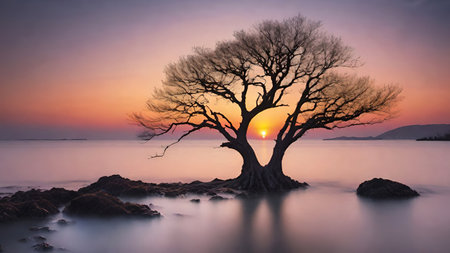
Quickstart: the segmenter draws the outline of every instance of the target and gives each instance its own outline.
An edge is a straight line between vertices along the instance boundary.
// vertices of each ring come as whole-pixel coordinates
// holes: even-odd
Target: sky
[[[0,4],[0,139],[61,138],[117,139],[134,138],[140,130],[129,120],[130,113],[142,111],[154,88],[160,86],[165,66],[174,62],[181,56],[191,54],[193,46],[214,47],[216,42],[231,39],[234,31],[246,29],[266,19],[284,19],[300,14],[312,20],[322,21],[324,30],[341,37],[346,44],[351,46],[364,64],[357,70],[360,75],[369,75],[380,85],[388,83],[399,84],[403,89],[402,100],[398,107],[398,117],[378,125],[345,129],[333,132],[319,131],[308,136],[318,138],[343,135],[365,136],[375,135],[399,126],[414,124],[450,123],[450,14],[450,2],[438,0],[361,1],[353,0],[336,1],[332,0],[260,1],[241,0],[237,1],[191,1],[95,0],[2,0]]]

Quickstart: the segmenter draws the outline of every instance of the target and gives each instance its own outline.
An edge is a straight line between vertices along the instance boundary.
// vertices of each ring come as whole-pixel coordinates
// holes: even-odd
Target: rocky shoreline
[[[213,197],[221,193],[234,194],[240,197],[246,197],[247,193],[222,186],[225,180],[215,179],[209,182],[194,181],[190,183],[162,183],[158,184],[132,180],[124,178],[119,175],[101,177],[98,181],[76,191],[68,190],[61,188],[53,188],[45,191],[33,189],[28,191],[19,191],[9,196],[4,197],[0,199],[0,222],[5,222],[28,218],[40,218],[59,213],[61,208],[68,214],[86,216],[129,216],[156,217],[161,216],[159,212],[152,210],[149,206],[132,203],[125,203],[117,197],[134,197],[155,196],[176,197],[187,194],[205,194]],[[212,200],[218,200],[220,197],[217,197]]]
[[[28,218],[40,218],[59,213],[61,209],[68,214],[84,216],[125,216],[158,217],[162,214],[145,205],[124,202],[117,197],[136,197],[155,196],[176,197],[188,194],[202,194],[211,196],[211,200],[221,200],[226,199],[217,194],[231,194],[238,198],[248,198],[250,193],[226,187],[227,180],[215,179],[209,182],[194,181],[190,183],[162,183],[158,184],[132,180],[116,175],[100,177],[98,181],[76,191],[68,190],[61,188],[53,188],[45,191],[33,189],[26,191],[19,191],[10,196],[0,198],[0,222],[5,222]],[[361,183],[356,191],[359,196],[375,199],[393,199],[414,197],[420,194],[403,184],[385,179],[375,178]],[[191,202],[197,202],[196,198]]]

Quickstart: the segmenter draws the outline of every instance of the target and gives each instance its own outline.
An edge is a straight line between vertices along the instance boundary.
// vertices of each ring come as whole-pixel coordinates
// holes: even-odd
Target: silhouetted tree
[[[162,156],[169,147],[194,132],[204,129],[211,129],[220,133],[226,140],[221,146],[236,150],[243,157],[243,164],[240,176],[226,182],[231,187],[254,191],[277,191],[300,187],[300,183],[283,174],[282,167],[282,159],[288,147],[304,135],[308,130],[321,128],[330,129],[381,122],[391,115],[390,109],[401,91],[399,87],[390,85],[375,87],[371,79],[342,73],[344,68],[356,68],[359,62],[353,55],[351,48],[343,44],[339,38],[325,33],[320,29],[320,22],[311,21],[300,15],[283,21],[264,21],[250,30],[235,32],[233,40],[217,43],[215,49],[196,48],[194,54],[180,58],[178,62],[168,65],[166,69],[162,88],[155,90],[152,98],[147,102],[150,115],[135,114],[134,119],[147,130],[141,137],[148,139],[169,133],[180,127],[183,131],[178,140],[165,148]],[[247,138],[250,122],[260,113],[273,108],[283,108],[282,124],[276,137],[272,156],[267,165],[260,164],[254,151]],[[229,113],[234,110],[240,120],[232,119]],[[220,109],[221,105],[227,105],[227,110]]]

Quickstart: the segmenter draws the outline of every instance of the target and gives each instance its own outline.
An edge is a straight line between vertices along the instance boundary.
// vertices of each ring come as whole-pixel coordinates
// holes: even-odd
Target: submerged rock
[[[227,198],[225,198],[219,195],[215,195],[217,196],[214,196],[209,199],[210,201],[214,201],[227,200]]]
[[[154,210],[151,210],[149,206],[131,203],[126,202],[126,203],[123,202],[118,198],[104,192],[98,192],[94,193],[90,193],[84,194],[74,199],[68,204],[64,210],[64,212],[77,215],[98,216],[138,216],[151,217],[160,216],[160,213]]]
[[[63,225],[64,226],[69,224],[72,223],[64,219],[59,219],[56,223],[59,225]]]
[[[53,250],[54,247],[51,245],[47,243],[43,242],[38,244],[33,245],[33,248],[37,251],[49,251]]]
[[[200,201],[200,199],[191,199],[190,202],[197,203],[201,202]]]
[[[397,182],[386,179],[378,178],[373,178],[372,180],[366,181],[360,184],[357,190],[357,194],[360,196],[376,199],[392,199],[409,198],[419,196],[419,193],[408,186]]]

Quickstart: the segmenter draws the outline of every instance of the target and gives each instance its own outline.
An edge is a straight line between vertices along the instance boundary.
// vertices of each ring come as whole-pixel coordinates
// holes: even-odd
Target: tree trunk
[[[307,183],[301,183],[285,175],[282,170],[282,159],[284,155],[284,150],[276,146],[274,152],[270,161],[267,165],[263,166],[260,164],[254,152],[251,148],[239,153],[242,155],[244,162],[241,173],[238,177],[230,181],[229,187],[241,190],[245,190],[251,192],[276,192],[285,191],[301,187],[306,187]]]

